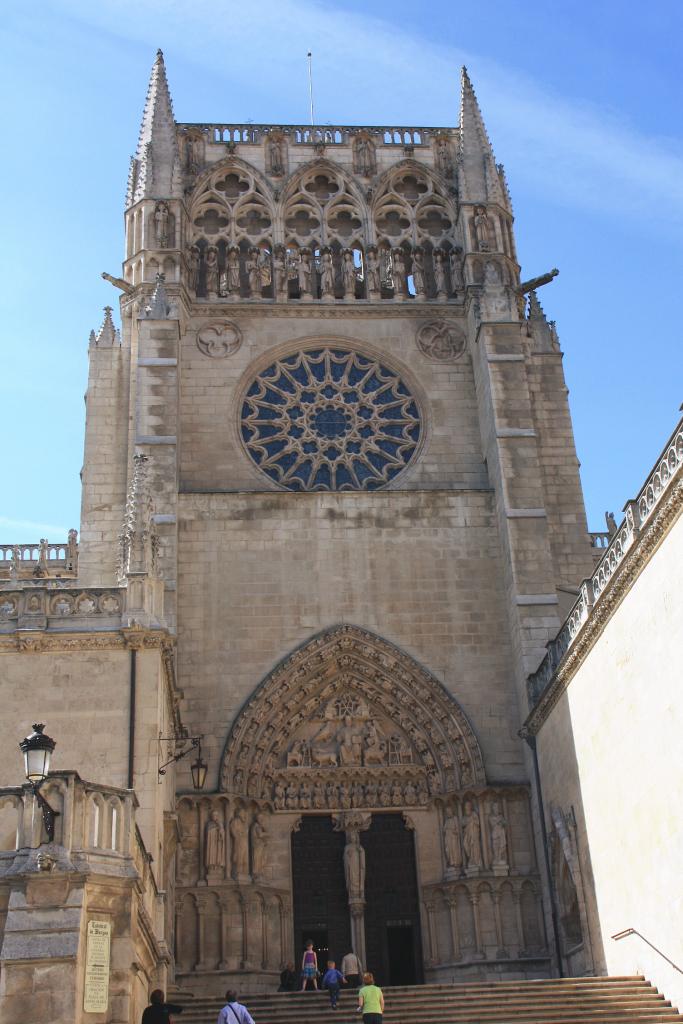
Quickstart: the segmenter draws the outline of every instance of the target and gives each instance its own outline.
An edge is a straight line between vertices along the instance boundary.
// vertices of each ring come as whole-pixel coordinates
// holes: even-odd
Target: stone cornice
[[[550,673],[545,661],[534,675],[529,677],[530,702],[534,700],[534,684],[540,680],[541,686],[536,689],[536,701],[522,729],[532,735],[537,734],[607,625],[613,614],[659,546],[662,540],[683,511],[683,473],[679,466],[671,485],[655,512],[645,523],[609,579],[604,581],[597,602],[590,610],[583,623],[570,639],[569,645],[558,661],[554,672]],[[574,609],[560,635],[570,622]],[[576,604],[585,599],[585,592]]]
[[[18,629],[13,632],[0,636],[0,654],[20,653],[34,653],[109,650],[127,650],[131,649],[144,650],[158,649],[164,652],[174,650],[176,639],[166,631],[156,630],[123,630],[94,632],[58,633],[47,631]]]

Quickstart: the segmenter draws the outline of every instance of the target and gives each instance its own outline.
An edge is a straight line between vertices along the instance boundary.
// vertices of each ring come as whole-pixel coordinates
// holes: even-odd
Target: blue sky
[[[100,279],[100,270],[119,273],[123,249],[123,197],[154,52],[164,49],[177,120],[306,122],[308,106],[305,51],[313,50],[317,121],[338,123],[457,124],[459,66],[467,63],[498,159],[506,166],[516,217],[516,239],[524,278],[557,266],[561,275],[540,294],[548,317],[557,320],[591,529],[603,529],[603,511],[618,510],[635,493],[678,418],[683,393],[680,320],[677,302],[683,268],[683,157],[680,64],[683,6],[676,0],[640,5],[595,1],[464,4],[455,0],[319,3],[308,0],[260,0],[258,5],[186,0],[65,0],[4,8],[0,76],[5,152],[0,168],[5,233],[0,294],[1,392],[4,415],[3,500],[0,506],[0,541],[30,541],[44,534],[57,541],[78,522],[88,335],[117,293]]]

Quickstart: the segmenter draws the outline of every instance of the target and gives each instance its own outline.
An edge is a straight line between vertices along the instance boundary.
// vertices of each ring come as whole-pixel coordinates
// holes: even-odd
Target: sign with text
[[[108,1008],[109,973],[111,936],[111,923],[107,921],[92,921],[87,924],[87,939],[84,992],[84,1012],[99,1013],[106,1012]]]

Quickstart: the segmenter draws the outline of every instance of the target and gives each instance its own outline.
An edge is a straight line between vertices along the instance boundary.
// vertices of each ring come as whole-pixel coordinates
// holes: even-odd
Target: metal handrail
[[[640,938],[677,971],[683,974],[683,969],[676,964],[636,929],[632,928],[628,928],[611,936],[612,939],[618,941],[631,935],[636,935]]]

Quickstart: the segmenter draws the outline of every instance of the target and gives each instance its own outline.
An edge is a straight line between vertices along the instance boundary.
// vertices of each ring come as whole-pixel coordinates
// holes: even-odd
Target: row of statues
[[[387,298],[402,300],[413,296],[418,300],[433,298],[444,300],[459,293],[464,286],[461,248],[427,250],[418,245],[412,249],[369,246],[365,252],[348,248],[340,251],[327,247],[315,251],[306,247],[290,250],[279,244],[271,249],[254,246],[245,251],[236,246],[228,247],[222,260],[217,246],[210,244],[203,247],[191,245],[188,255],[190,286],[196,295],[212,299],[250,297],[255,298],[272,297],[279,301],[295,298],[327,301],[364,298],[372,300]],[[412,291],[408,286],[412,276]]]
[[[446,815],[443,827],[443,842],[448,877],[456,877],[463,873],[470,874],[480,873],[484,866],[481,831],[482,827],[482,819],[480,811],[472,801],[466,800],[464,804],[461,818],[454,808],[450,809]],[[490,865],[494,871],[508,872],[508,854],[507,825],[501,812],[499,803],[495,801],[491,804],[488,816],[488,832],[490,844]]]
[[[245,808],[237,808],[229,826],[230,848],[230,874],[235,881],[242,882],[252,880],[257,881],[263,878],[267,863],[268,835],[263,814],[256,814],[250,826]],[[218,811],[213,809],[205,829],[204,862],[209,877],[213,874],[223,875],[227,867],[226,833]]]
[[[359,720],[350,715],[345,715],[341,721],[330,720],[310,738],[298,738],[293,741],[286,755],[287,768],[298,767],[309,768],[413,764],[413,753],[407,741],[398,732],[386,737],[373,720]]]
[[[275,810],[346,809],[366,807],[397,807],[423,805],[428,802],[430,795],[429,788],[424,778],[404,782],[385,778],[371,778],[365,782],[358,781],[324,782],[320,780],[313,783],[306,781],[300,783],[294,780],[287,782],[278,780],[273,785],[272,801]]]

